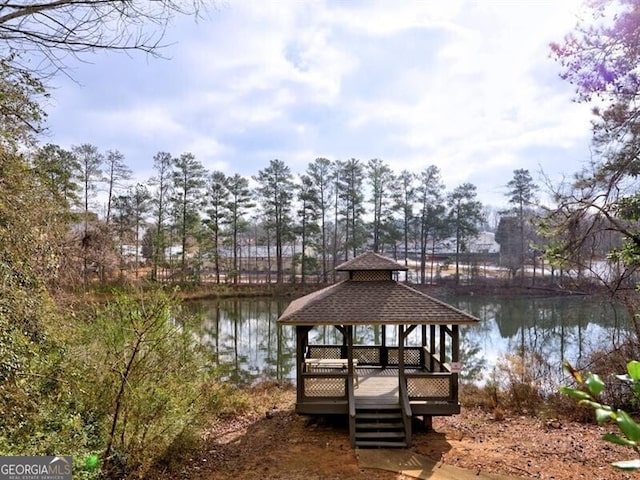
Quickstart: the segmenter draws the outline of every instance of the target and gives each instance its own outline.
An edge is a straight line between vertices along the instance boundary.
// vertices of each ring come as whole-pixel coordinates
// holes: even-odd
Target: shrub
[[[498,361],[489,386],[495,391],[493,395],[496,405],[504,407],[520,413],[536,413],[543,403],[549,377],[547,370],[548,365],[542,356],[535,352],[527,352],[523,354],[504,354]]]
[[[599,375],[590,373],[585,377],[577,370],[567,363],[565,367],[576,381],[578,388],[565,386],[560,388],[561,392],[578,400],[579,404],[590,407],[595,410],[595,416],[598,423],[602,425],[606,422],[614,422],[622,434],[607,433],[603,436],[603,440],[633,449],[637,454],[640,450],[640,425],[634,421],[626,411],[602,403],[597,399],[605,389],[605,384]],[[617,376],[620,380],[631,386],[636,396],[640,395],[640,362],[632,361],[627,364],[627,374]],[[626,470],[640,470],[640,457],[636,459],[614,462],[612,466]]]
[[[493,410],[497,406],[488,384],[481,386],[471,383],[460,383],[459,395],[460,403],[468,408],[471,407],[479,408],[485,410]]]
[[[191,443],[181,441],[190,437],[197,420],[207,407],[202,395],[206,390],[210,377],[206,362],[175,300],[158,291],[147,294],[118,294],[98,311],[94,319],[86,323],[74,353],[77,363],[83,366],[86,381],[82,393],[98,422],[104,442],[101,454],[103,475],[113,477],[140,475],[169,451],[175,454],[176,445]]]
[[[595,372],[606,382],[607,388],[600,393],[599,400],[604,403],[618,409],[623,409],[629,412],[638,411],[639,407],[639,397],[629,385],[618,378],[619,373],[626,370],[629,358],[639,358],[640,352],[637,341],[629,340],[624,342],[614,350],[598,351],[591,354],[589,360],[588,367],[590,371]]]

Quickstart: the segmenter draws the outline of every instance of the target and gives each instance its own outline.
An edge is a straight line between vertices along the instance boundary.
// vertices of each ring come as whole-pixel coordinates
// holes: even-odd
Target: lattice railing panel
[[[405,365],[415,366],[419,366],[420,364],[420,356],[421,358],[420,350],[416,349],[405,349],[404,353],[405,361]]]
[[[345,397],[345,378],[306,378],[304,381],[304,395],[308,397]]]
[[[450,397],[450,377],[446,376],[440,377],[407,377],[407,388],[409,398],[416,397],[424,398],[427,397]]]
[[[380,348],[360,348],[354,347],[353,352],[354,357],[358,362],[360,364],[369,364],[380,365]]]
[[[354,271],[352,274],[352,280],[357,281],[376,281],[391,280],[391,271]]]
[[[331,359],[337,359],[341,358],[342,346],[309,346],[309,353],[308,358]]]
[[[421,366],[420,359],[420,349],[412,349],[406,348],[404,351],[404,358],[405,366]],[[388,354],[388,363],[391,365],[399,365],[399,351],[396,347],[395,349],[389,349]]]

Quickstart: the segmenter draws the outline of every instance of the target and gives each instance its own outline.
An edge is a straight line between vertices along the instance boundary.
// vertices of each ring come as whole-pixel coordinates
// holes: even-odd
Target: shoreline
[[[485,281],[468,284],[456,285],[448,280],[432,285],[425,285],[406,283],[407,285],[428,295],[436,297],[444,297],[454,295],[468,295],[510,297],[538,297],[579,296],[607,295],[607,291],[603,288],[592,285],[577,286],[571,289],[563,288],[556,284],[525,285],[507,284],[503,281]],[[331,283],[297,284],[285,283],[277,284],[259,283],[225,284],[212,283],[195,286],[188,286],[181,288],[178,294],[180,298],[188,300],[201,300],[223,298],[269,297],[296,298],[311,293],[331,285]]]

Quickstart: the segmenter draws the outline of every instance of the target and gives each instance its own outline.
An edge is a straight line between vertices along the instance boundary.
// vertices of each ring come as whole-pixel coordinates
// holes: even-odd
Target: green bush
[[[605,349],[591,353],[585,363],[589,365],[591,372],[598,372],[599,376],[607,381],[607,386],[598,396],[600,403],[604,403],[618,409],[622,409],[628,412],[638,412],[639,408],[638,397],[628,383],[621,381],[617,378],[617,374],[626,371],[629,359],[639,358],[640,353],[638,342],[629,337],[614,349]]]
[[[630,448],[638,454],[640,450],[640,425],[625,411],[599,402],[598,398],[605,389],[605,382],[596,374],[590,373],[585,377],[568,363],[564,366],[578,384],[578,388],[565,386],[560,388],[561,392],[578,400],[579,404],[588,406],[594,409],[597,422],[602,426],[606,422],[614,422],[622,435],[611,433],[607,433],[603,436],[603,440]],[[617,378],[628,384],[631,388],[635,396],[640,396],[640,362],[632,361],[627,364],[627,373],[623,375],[618,375]],[[640,470],[640,458],[626,460],[613,463],[616,468],[627,470]]]
[[[14,325],[9,325],[5,317],[0,316],[0,455],[71,455],[77,459],[84,459],[90,451],[100,444],[100,437],[85,420],[83,406],[74,393],[75,379],[65,360],[66,348],[58,339],[46,336],[42,327],[36,340]],[[74,478],[92,478],[96,472],[74,467]]]
[[[201,351],[176,302],[161,291],[137,295],[117,294],[113,300],[102,306],[91,321],[87,321],[74,351],[75,360],[84,371],[83,395],[98,423],[104,442],[100,457],[103,474],[110,477],[141,475],[169,451],[175,452],[176,444],[185,443],[177,440],[188,438],[207,406],[203,395],[211,379],[206,357]]]
[[[110,300],[92,310],[88,305],[84,314],[69,312],[65,320],[52,310],[33,317],[42,321],[30,331],[0,313],[0,455],[70,455],[74,457],[74,479],[141,477],[156,464],[170,466],[179,463],[185,452],[192,450],[199,441],[199,427],[215,416],[230,416],[248,407],[247,396],[228,385],[216,382],[208,353],[203,348],[176,300],[161,292],[155,291],[143,294],[118,293]]]

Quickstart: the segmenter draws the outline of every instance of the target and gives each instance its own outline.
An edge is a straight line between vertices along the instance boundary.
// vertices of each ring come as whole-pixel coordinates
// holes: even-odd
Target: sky
[[[167,29],[162,59],[138,53],[100,52],[71,65],[70,76],[59,76],[54,82],[48,113],[49,134],[42,141],[68,147],[88,142],[103,150],[120,150],[138,182],[153,176],[153,155],[162,150],[177,156],[190,151],[207,169],[251,177],[277,157],[299,175],[316,158],[367,160],[379,157],[398,173],[404,169],[417,172],[436,164],[448,191],[465,182],[474,184],[484,205],[506,206],[507,184],[516,169],[528,169],[536,182],[542,186],[541,173],[555,181],[573,175],[589,160],[590,107],[575,102],[572,86],[559,78],[560,66],[550,55],[549,42],[559,41],[574,28],[580,10],[578,0],[548,0],[319,1],[231,0],[209,9],[203,18],[180,17]]]

